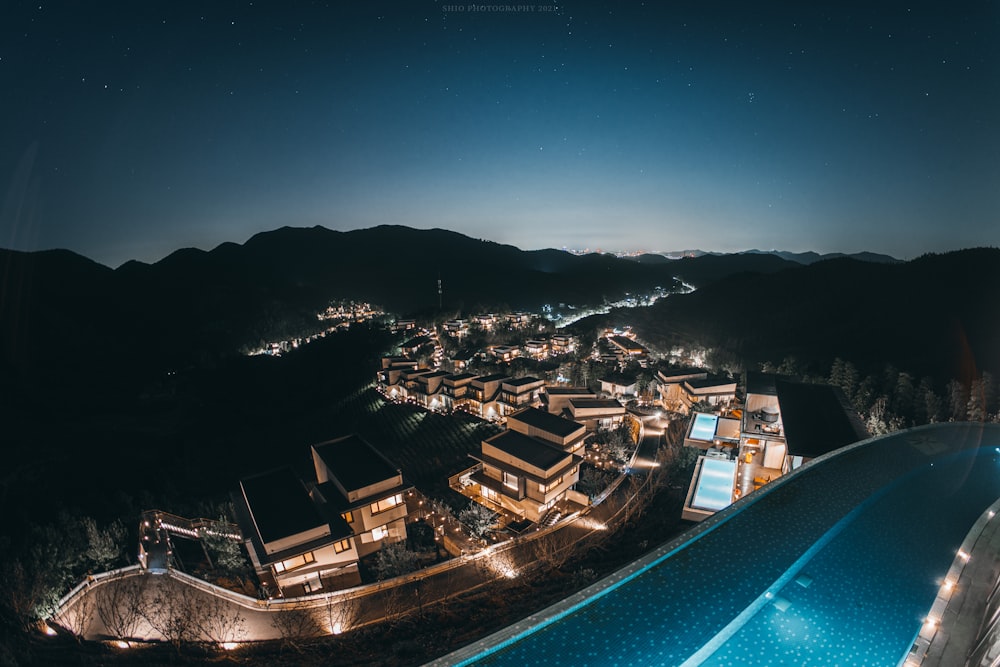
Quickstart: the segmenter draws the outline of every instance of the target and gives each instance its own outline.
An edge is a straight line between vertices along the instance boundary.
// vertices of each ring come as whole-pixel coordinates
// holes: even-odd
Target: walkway
[[[894,665],[905,659],[933,604],[941,582],[971,526],[1000,495],[1000,425],[944,424],[922,427],[861,443],[824,457],[733,505],[650,555],[555,606],[431,664],[438,665],[698,665],[845,665]]]

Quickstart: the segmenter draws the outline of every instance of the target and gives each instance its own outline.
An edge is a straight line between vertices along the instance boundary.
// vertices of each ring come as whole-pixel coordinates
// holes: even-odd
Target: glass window
[[[337,553],[341,553],[350,549],[351,548],[350,539],[346,539],[338,541],[334,544],[335,552]]]
[[[348,511],[341,514],[342,518],[349,524],[354,522],[353,512],[352,511]]]
[[[383,525],[376,528],[372,530],[373,541],[378,541],[388,537],[388,533],[389,534],[387,525]]]
[[[384,499],[383,499],[371,504],[371,514],[376,514],[387,511],[403,503],[401,494],[397,494]]]
[[[281,573],[286,571],[295,569],[316,561],[313,552],[308,552],[279,562],[274,564],[274,568],[277,573]]]
[[[518,490],[519,487],[518,482],[518,477],[508,472],[504,471],[503,476],[503,484],[507,487],[513,490]]]

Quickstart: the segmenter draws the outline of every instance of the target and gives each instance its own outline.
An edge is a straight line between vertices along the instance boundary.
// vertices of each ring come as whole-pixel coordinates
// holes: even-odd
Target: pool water
[[[732,495],[737,464],[735,461],[705,458],[702,465],[694,496],[691,503],[691,507],[711,511],[718,511],[732,504]]]
[[[704,413],[696,413],[690,435],[691,438],[705,441],[712,441],[715,436],[718,416]]]
[[[1000,496],[1000,425],[942,424],[894,434],[839,453],[773,483],[735,507],[717,515],[719,522],[679,545],[673,546],[641,571],[606,588],[572,613],[539,624],[516,642],[488,650],[458,664],[497,665],[748,665],[897,665],[906,654],[965,535],[982,512]]]

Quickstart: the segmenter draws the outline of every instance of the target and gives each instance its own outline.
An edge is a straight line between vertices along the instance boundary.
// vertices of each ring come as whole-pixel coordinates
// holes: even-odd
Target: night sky
[[[886,252],[901,258],[976,245],[1000,245],[1000,3],[933,3],[691,2],[520,4],[408,1],[313,3],[132,1],[4,3],[0,20],[0,246],[21,249],[65,247],[114,267],[131,258],[152,262],[185,245],[206,248],[285,225],[352,229],[386,223],[449,229],[527,249],[562,246],[608,250],[765,249]]]

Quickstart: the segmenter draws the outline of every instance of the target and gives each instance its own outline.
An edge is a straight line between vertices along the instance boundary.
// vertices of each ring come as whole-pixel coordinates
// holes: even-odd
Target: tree
[[[86,536],[87,548],[83,555],[90,568],[100,571],[106,570],[123,559],[127,532],[123,523],[116,519],[103,530],[98,527],[95,520],[89,517],[82,517],[81,522]]]
[[[963,421],[966,419],[969,402],[969,393],[961,382],[953,379],[947,385],[946,392],[948,401],[949,417],[951,421]]]
[[[321,628],[317,625],[315,616],[309,609],[297,608],[282,608],[274,611],[271,618],[272,625],[277,631],[281,639],[282,646],[292,646],[296,651],[301,652],[300,642],[322,635]]]
[[[198,532],[202,543],[210,557],[214,561],[214,565],[225,573],[231,575],[244,575],[248,570],[248,563],[241,548],[239,541],[225,535],[225,527],[229,525],[224,516],[220,516],[215,525],[207,528],[200,528]]]
[[[158,577],[152,585],[151,600],[143,609],[143,616],[152,628],[179,651],[183,643],[198,640],[198,629],[196,623],[197,614],[196,612],[197,604],[195,596],[202,594],[170,576]]]
[[[324,598],[324,604],[316,613],[317,624],[332,634],[338,635],[353,628],[360,616],[360,601],[357,597],[341,598],[331,595]]]
[[[63,624],[74,634],[78,641],[84,639],[96,615],[97,595],[88,590],[77,596],[71,607],[62,613]]]
[[[143,618],[146,608],[146,590],[149,579],[147,574],[133,575],[121,573],[104,583],[94,592],[97,615],[109,633],[117,639],[126,641],[133,637],[138,625]]]
[[[243,641],[247,635],[246,619],[238,606],[216,595],[199,594],[193,598],[191,606],[194,630],[202,639],[219,644]]]
[[[469,505],[459,513],[458,520],[462,524],[467,528],[471,536],[478,539],[482,539],[492,530],[496,527],[497,521],[497,514],[484,506],[474,501],[470,501]]]
[[[385,580],[411,572],[417,568],[418,556],[407,548],[405,542],[397,542],[382,547],[377,553],[374,568],[379,581]]]

